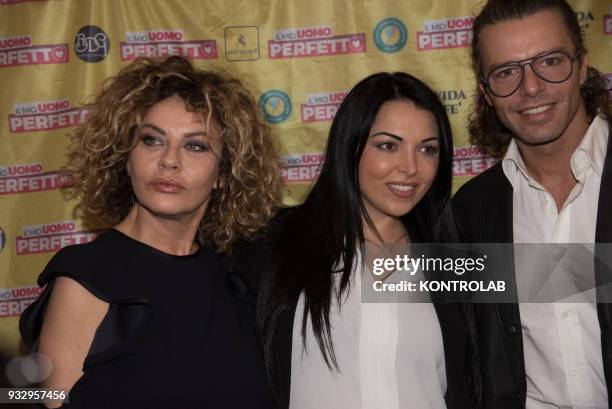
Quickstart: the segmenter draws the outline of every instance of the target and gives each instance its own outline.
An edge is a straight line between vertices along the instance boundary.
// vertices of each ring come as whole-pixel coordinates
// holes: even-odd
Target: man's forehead
[[[570,34],[560,14],[553,10],[544,10],[522,18],[508,20],[485,26],[479,34],[479,43],[480,53],[484,69],[509,62],[523,60],[551,50],[562,50],[572,53],[574,49]]]

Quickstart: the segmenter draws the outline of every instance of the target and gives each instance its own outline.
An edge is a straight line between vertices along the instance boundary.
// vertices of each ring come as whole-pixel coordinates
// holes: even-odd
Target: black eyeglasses
[[[496,68],[489,73],[485,78],[481,78],[482,85],[494,95],[498,97],[507,97],[513,94],[520,87],[525,75],[525,65],[529,65],[534,73],[543,80],[552,83],[560,83],[569,79],[573,71],[573,62],[578,59],[583,50],[578,50],[573,57],[564,51],[551,51],[523,60],[507,64]]]

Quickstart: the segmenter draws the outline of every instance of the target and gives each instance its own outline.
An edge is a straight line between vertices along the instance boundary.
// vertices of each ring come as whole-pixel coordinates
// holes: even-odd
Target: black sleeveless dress
[[[219,257],[212,249],[201,247],[194,255],[178,256],[166,254],[114,230],[110,230],[88,244],[65,247],[56,254],[39,277],[38,284],[47,287],[39,299],[23,313],[20,323],[20,331],[25,342],[35,346],[55,277],[66,276],[77,281],[97,297],[109,303],[109,311],[98,328],[84,366],[84,373],[71,390],[66,408],[108,409],[131,408],[164,408],[181,409],[210,408],[271,408],[272,402],[267,386],[263,362],[255,335],[254,316],[254,301],[223,267]]]

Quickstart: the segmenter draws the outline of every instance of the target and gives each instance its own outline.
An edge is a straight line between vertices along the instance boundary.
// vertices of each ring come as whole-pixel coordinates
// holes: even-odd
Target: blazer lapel
[[[512,186],[503,172],[503,168],[499,162],[495,180],[499,182],[490,186],[490,205],[486,209],[487,230],[485,237],[490,238],[489,242],[504,243],[513,243],[513,191]],[[518,304],[514,303],[500,303],[495,305],[503,335],[507,340],[507,345],[511,345],[513,350],[510,356],[523,357],[523,348],[520,315]],[[515,359],[513,364],[516,380],[524,379],[524,359]],[[508,267],[510,272],[514,271],[514,253],[511,246],[509,248],[512,253],[505,257],[512,265]],[[516,283],[511,276],[506,284],[512,293],[516,295]],[[524,381],[518,381],[519,389],[524,394]]]
[[[612,142],[609,138],[612,134],[612,119],[609,119],[609,137],[600,188],[596,225],[595,250],[595,273],[598,319],[601,331],[602,355],[604,374],[608,391],[608,405],[612,408],[612,298],[612,253],[608,247],[612,245],[612,218],[610,214],[612,203]]]
[[[609,121],[609,139],[607,147],[603,170],[598,203],[598,208],[596,226],[596,232],[595,243],[612,243],[612,217],[611,213],[612,207],[612,142],[610,138],[612,134],[612,118]]]
[[[513,214],[512,187],[502,170],[501,161],[494,168],[495,176],[493,179],[495,183],[490,184],[488,194],[487,192],[488,202],[484,209],[486,214],[485,221],[485,235],[482,237],[487,237],[487,242],[504,243],[513,243]]]

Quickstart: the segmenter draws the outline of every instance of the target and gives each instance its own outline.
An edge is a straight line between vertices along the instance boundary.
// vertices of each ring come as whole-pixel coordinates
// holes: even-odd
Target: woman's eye
[[[160,138],[150,135],[146,134],[141,136],[141,141],[147,146],[154,146],[163,144],[163,142]]]
[[[377,144],[377,148],[381,149],[382,150],[389,150],[387,151],[397,150],[397,144],[393,142],[384,142]]]
[[[439,148],[438,146],[430,145],[424,145],[426,146],[422,146],[419,150],[424,153],[428,154],[433,155],[437,154],[439,152]]]
[[[193,152],[205,152],[209,150],[209,148],[207,144],[201,143],[192,142],[185,145],[186,149]]]

